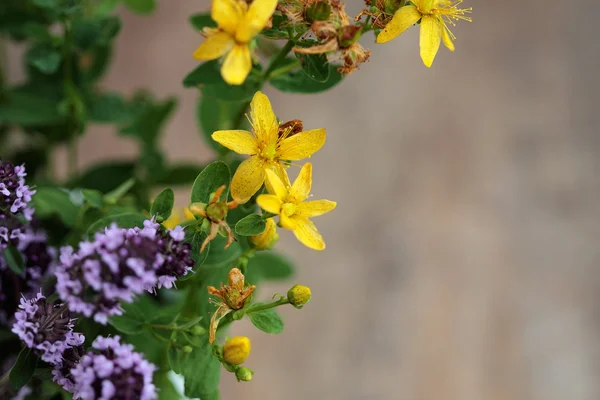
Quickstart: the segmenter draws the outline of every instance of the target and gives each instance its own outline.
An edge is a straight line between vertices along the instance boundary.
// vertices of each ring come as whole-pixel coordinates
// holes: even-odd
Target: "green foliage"
[[[266,227],[266,223],[264,219],[260,215],[256,214],[250,214],[237,222],[235,226],[235,231],[238,235],[245,236],[255,236],[260,234],[264,231]]]
[[[156,0],[123,0],[124,3],[130,10],[140,14],[148,14],[154,11],[156,7]]]
[[[9,245],[4,249],[2,251],[2,255],[6,263],[10,269],[18,275],[23,274],[24,270],[24,261],[20,251],[16,247]]]
[[[192,398],[209,399],[218,398],[218,387],[220,379],[220,362],[214,357],[206,335],[201,342],[202,346],[194,350],[184,358],[180,360],[180,373],[184,376],[185,382],[185,396]]]
[[[169,188],[165,189],[157,196],[152,205],[150,212],[151,215],[156,217],[157,222],[162,222],[166,220],[170,217],[173,208],[175,196],[173,190]]]
[[[227,186],[227,187],[223,194],[223,198],[227,197],[230,181],[230,171],[226,164],[220,161],[216,161],[208,165],[197,177],[192,187],[191,194],[191,203],[198,202],[208,203],[210,200],[211,194],[215,193],[217,189],[223,185]]]
[[[20,352],[14,365],[10,371],[9,377],[9,381],[13,389],[17,391],[27,384],[33,375],[39,359],[34,354],[32,350],[26,347],[24,347]]]
[[[264,303],[258,302],[248,307],[247,314],[250,320],[254,326],[264,332],[271,334],[279,334],[283,332],[284,326],[283,321],[274,309],[269,309],[254,311],[252,310],[264,305]]]
[[[33,197],[33,204],[36,210],[36,215],[41,218],[49,217],[54,215],[58,216],[63,223],[68,226],[75,226],[78,209],[76,205],[72,202],[70,195],[67,191],[54,187],[39,187]]]
[[[270,251],[268,252],[260,252],[254,255],[248,262],[246,277],[248,281],[255,284],[263,280],[277,281],[291,279],[294,275],[294,269],[292,261],[286,257],[274,251]]]
[[[206,27],[213,28],[217,26],[215,22],[211,19],[210,13],[200,13],[190,16],[189,20],[193,27],[199,31]]]
[[[101,231],[106,227],[110,226],[113,223],[122,228],[143,227],[143,222],[149,218],[143,214],[132,212],[119,213],[121,214],[111,215],[107,216],[98,220],[89,227],[87,231],[88,235]]]

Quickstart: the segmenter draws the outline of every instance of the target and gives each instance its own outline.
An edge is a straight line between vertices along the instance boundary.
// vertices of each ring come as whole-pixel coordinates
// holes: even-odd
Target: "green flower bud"
[[[362,28],[359,26],[351,25],[347,25],[340,30],[338,34],[338,40],[340,47],[345,48],[350,46],[359,40],[361,36],[361,32]]]
[[[319,1],[306,9],[306,17],[307,21],[311,23],[315,21],[326,21],[330,18],[331,12],[331,5],[326,1]]]
[[[191,346],[187,345],[185,346],[183,346],[182,350],[183,352],[188,354],[192,352],[193,350],[193,348]]]
[[[292,305],[296,308],[301,309],[304,305],[310,301],[311,297],[311,292],[310,288],[305,286],[299,285],[295,285],[287,292],[287,298],[291,305]]]
[[[206,209],[206,215],[211,219],[215,221],[219,221],[224,219],[227,215],[228,211],[228,205],[224,202],[216,202],[218,203],[209,204]]]
[[[251,381],[254,373],[252,370],[246,367],[241,367],[237,369],[236,373],[236,377],[238,381]]]
[[[206,333],[206,329],[199,325],[196,325],[192,327],[190,331],[194,336],[200,336]]]

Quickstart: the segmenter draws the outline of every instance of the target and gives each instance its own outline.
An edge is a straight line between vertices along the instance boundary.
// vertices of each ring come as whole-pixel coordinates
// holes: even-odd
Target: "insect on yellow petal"
[[[245,13],[245,9],[241,2],[237,0],[213,0],[211,15],[212,19],[217,23],[220,28],[234,36],[236,31],[242,23]]]
[[[292,185],[288,192],[287,201],[295,204],[299,204],[307,198],[310,193],[312,182],[312,163],[306,163],[301,169],[298,176]]]
[[[239,154],[252,155],[256,154],[258,150],[256,138],[249,132],[241,130],[225,130],[221,131],[217,131],[212,134],[212,139],[229,149]]]
[[[195,59],[204,60],[212,60],[220,57],[230,51],[234,45],[235,42],[232,36],[225,32],[218,32],[207,37],[203,43],[197,48],[193,55]]]
[[[417,22],[422,17],[418,10],[414,5],[408,5],[397,10],[392,19],[379,34],[376,39],[376,42],[380,44],[385,43],[395,38]]]
[[[246,43],[252,40],[266,25],[273,14],[277,5],[278,0],[254,0],[248,9],[241,24],[239,26],[236,33],[236,38],[239,42]]]
[[[301,243],[310,248],[316,250],[325,250],[325,243],[323,238],[312,221],[306,218],[298,217],[293,215],[292,220],[294,221],[294,225],[293,232],[296,237]]]
[[[326,200],[316,200],[314,201],[303,202],[297,205],[296,210],[294,215],[308,218],[322,215],[336,208],[337,203],[332,201]]]
[[[431,67],[432,64],[439,49],[441,41],[443,26],[436,17],[430,16],[423,16],[420,29],[420,54],[423,62],[427,67]]]
[[[280,199],[276,196],[271,194],[262,194],[257,197],[257,203],[261,209],[273,214],[279,214],[281,210],[282,203]]]
[[[234,200],[241,204],[246,203],[261,187],[264,181],[265,176],[264,167],[264,161],[260,158],[256,156],[252,156],[241,163],[234,175],[231,184],[231,193]]]
[[[226,58],[221,69],[221,73],[224,80],[231,85],[240,85],[243,83],[250,72],[252,67],[252,61],[249,46],[242,44],[236,44],[229,53]]]
[[[266,169],[266,186],[269,193],[276,196],[280,201],[284,201],[287,196],[288,192],[288,188],[275,172],[271,169]]]
[[[321,128],[299,133],[287,138],[280,142],[277,152],[277,158],[284,160],[300,160],[309,157],[320,149],[324,144],[326,140],[326,132],[325,128]]]
[[[254,132],[258,139],[264,146],[276,142],[278,135],[278,122],[268,97],[262,92],[258,91],[254,95],[250,105],[250,117],[252,121]]]

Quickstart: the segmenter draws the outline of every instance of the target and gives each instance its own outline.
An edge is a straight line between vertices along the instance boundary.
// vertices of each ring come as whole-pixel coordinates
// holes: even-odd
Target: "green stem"
[[[64,70],[64,85],[65,95],[68,100],[70,99],[69,87],[74,86],[72,66],[73,60],[72,37],[71,24],[69,20],[63,20],[64,36],[63,54]],[[77,171],[78,158],[77,147],[77,127],[73,124],[76,119],[75,110],[75,104],[70,104],[69,100],[68,108],[71,115],[68,124],[69,137],[68,142],[68,170],[69,178],[75,178]]]
[[[246,311],[246,314],[249,314],[255,312],[273,308],[283,305],[289,304],[289,300],[287,298],[283,298],[279,300],[268,304],[264,304],[260,306],[254,307],[249,310]]]

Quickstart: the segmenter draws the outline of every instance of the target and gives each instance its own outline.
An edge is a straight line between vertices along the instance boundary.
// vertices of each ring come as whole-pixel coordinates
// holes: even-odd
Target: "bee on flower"
[[[212,139],[238,154],[249,155],[250,157],[241,163],[233,176],[231,184],[231,191],[233,199],[240,204],[244,204],[255,194],[259,191],[265,181],[267,171],[272,171],[282,178],[286,176],[284,164],[288,161],[296,161],[309,157],[320,149],[324,145],[326,138],[326,128],[320,128],[296,133],[298,124],[293,124],[280,132],[280,126],[267,96],[259,91],[254,96],[250,105],[250,117],[252,125],[252,133],[242,130],[227,130],[217,131],[212,134]]]
[[[463,9],[457,8],[463,0],[412,0],[410,4],[403,6],[396,11],[393,17],[377,37],[377,43],[385,43],[395,38],[420,20],[420,53],[423,63],[430,68],[440,47],[441,41],[451,51],[455,50],[453,40],[456,38],[447,25],[455,26],[455,20],[463,20],[471,22],[471,18],[465,15],[471,13],[472,8]]]
[[[220,299],[220,301],[213,301],[218,307],[213,314],[210,321],[209,330],[209,341],[211,344],[215,341],[217,328],[221,319],[231,312],[243,308],[255,289],[255,285],[245,286],[245,278],[241,271],[237,268],[232,268],[228,274],[229,284],[224,286],[221,282],[220,289],[208,285],[208,293]]]
[[[222,77],[229,85],[241,85],[251,71],[252,63],[251,44],[253,40],[268,24],[277,5],[277,0],[255,0],[248,6],[247,2],[239,0],[213,0],[211,15],[212,19],[218,24],[218,28],[205,28],[203,32],[207,39],[194,51],[194,58],[201,60],[213,60],[224,56],[224,60],[221,70]]]
[[[273,214],[279,215],[279,224],[284,228],[292,231],[298,240],[306,246],[315,250],[325,250],[325,241],[310,218],[324,214],[334,209],[338,203],[328,200],[318,200],[306,201],[310,193],[312,182],[312,163],[306,163],[291,186],[286,174],[283,180],[271,170],[267,170],[267,188],[270,194],[262,194],[257,197],[257,204],[264,210]]]

